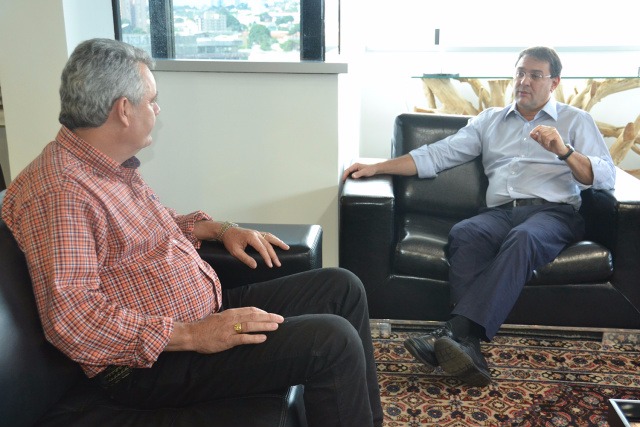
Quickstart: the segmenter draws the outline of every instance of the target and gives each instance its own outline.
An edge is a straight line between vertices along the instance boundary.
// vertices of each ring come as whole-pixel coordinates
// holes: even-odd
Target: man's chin
[[[531,106],[531,100],[527,97],[516,97],[515,100],[517,105],[523,107],[527,108]]]

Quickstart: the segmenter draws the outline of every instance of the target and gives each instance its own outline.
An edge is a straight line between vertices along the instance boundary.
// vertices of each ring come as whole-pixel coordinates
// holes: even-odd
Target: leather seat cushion
[[[609,250],[600,244],[590,241],[581,241],[569,246],[561,252],[555,260],[534,272],[533,278],[529,281],[528,285],[557,285],[570,284],[601,283],[609,279],[613,273],[613,265],[612,256]]]
[[[394,261],[394,274],[418,277],[427,277],[437,280],[447,281],[449,266],[445,251],[449,231],[456,221],[416,214],[406,215],[395,250]],[[568,247],[552,262],[534,272],[534,276],[527,285],[548,285],[601,283],[611,277],[613,268],[611,252],[601,245],[590,241],[581,241]]]
[[[445,252],[449,231],[457,221],[445,218],[440,218],[417,214],[409,214],[405,216],[404,223],[400,233],[396,247],[394,259],[394,274],[419,277],[426,277],[437,280],[448,281],[449,264]]]

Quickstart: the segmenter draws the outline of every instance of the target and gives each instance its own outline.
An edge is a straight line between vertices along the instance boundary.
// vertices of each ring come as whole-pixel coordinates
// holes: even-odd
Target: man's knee
[[[525,228],[517,228],[512,229],[505,240],[504,245],[509,247],[515,249],[521,248],[527,250],[531,250],[535,249],[535,245],[536,241],[535,237]]]
[[[322,314],[312,316],[315,323],[317,350],[325,354],[328,358],[333,359],[337,357],[344,359],[354,360],[364,359],[364,353],[361,340],[359,334],[349,321],[340,316],[331,314]]]
[[[353,293],[364,296],[365,294],[365,289],[361,280],[352,272],[346,269],[338,267],[329,267],[321,269],[325,275],[325,281],[335,286],[340,291],[346,291],[349,293]]]

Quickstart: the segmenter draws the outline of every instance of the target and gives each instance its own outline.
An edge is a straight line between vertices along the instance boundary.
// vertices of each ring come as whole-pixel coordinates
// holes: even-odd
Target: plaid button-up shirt
[[[109,158],[63,127],[54,141],[11,183],[4,200],[2,215],[26,256],[40,317],[46,337],[52,344],[81,365],[90,378],[111,365],[150,367],[168,343],[175,321],[188,322],[195,321],[221,309],[221,292],[219,280],[211,267],[200,258],[196,250],[200,242],[192,235],[195,221],[211,218],[202,212],[180,215],[164,207],[136,170],[140,162],[134,157],[121,165]]]

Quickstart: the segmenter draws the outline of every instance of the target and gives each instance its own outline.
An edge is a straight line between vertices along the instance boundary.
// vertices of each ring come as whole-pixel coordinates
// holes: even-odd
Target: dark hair
[[[61,109],[58,122],[70,129],[86,127],[97,127],[105,123],[114,102],[121,97],[127,97],[135,106],[141,102],[146,88],[139,68],[140,64],[153,68],[153,61],[148,53],[143,50],[122,42],[110,39],[91,39],[81,43],[75,48],[62,72],[60,89]]]
[[[554,49],[548,47],[540,46],[536,46],[534,47],[530,47],[521,51],[516,62],[516,65],[523,56],[527,55],[532,57],[538,60],[548,62],[550,66],[551,77],[558,77],[561,75],[562,65],[561,61],[557,53]]]

